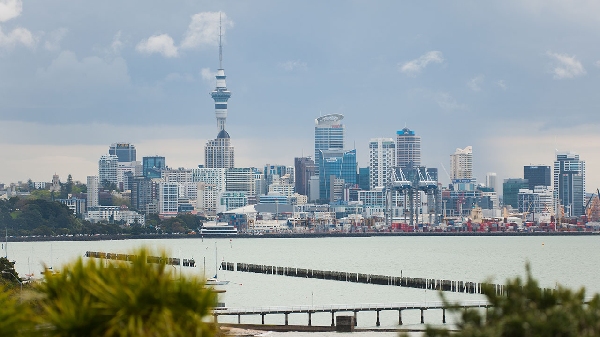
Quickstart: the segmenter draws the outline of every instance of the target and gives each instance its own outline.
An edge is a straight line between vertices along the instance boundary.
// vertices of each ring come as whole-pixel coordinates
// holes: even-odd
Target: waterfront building
[[[87,208],[99,206],[99,177],[97,176],[87,176],[87,191],[86,204]]]
[[[457,148],[454,154],[450,155],[451,158],[450,163],[451,168],[450,177],[452,180],[463,179],[472,179],[473,177],[472,147],[473,146],[468,146],[463,149]]]
[[[344,138],[345,128],[341,121],[344,117],[342,114],[329,114],[315,119],[315,175],[320,175],[319,171],[321,166],[320,158],[320,151],[333,150],[344,150]]]
[[[385,187],[390,183],[391,177],[391,172],[396,162],[396,145],[392,138],[375,138],[370,140],[369,147],[369,170],[370,176],[369,178],[370,184],[371,191],[377,187]]]
[[[142,165],[143,167],[143,176],[147,178],[161,178],[161,171],[166,168],[166,162],[164,156],[150,156],[148,157],[143,157]]]
[[[268,194],[274,193],[278,193],[287,197],[291,197],[295,192],[295,188],[294,184],[286,183],[279,181],[277,181],[271,184],[270,183],[268,190]]]
[[[117,177],[118,157],[115,155],[102,155],[100,158],[98,163],[99,167],[99,181],[102,186],[106,186],[108,184],[117,184]]]
[[[136,150],[134,145],[129,143],[114,143],[110,145],[108,154],[112,155],[116,155],[118,158],[118,162],[132,162],[136,161]]]
[[[179,192],[179,198],[191,199],[195,201],[197,197],[197,183],[193,179],[193,174],[191,169],[180,168],[176,169],[167,168],[161,172],[161,178],[166,182],[174,182],[178,184]]]
[[[289,204],[288,200],[288,196],[282,194],[278,192],[270,192],[266,195],[263,195],[259,197],[260,204],[272,204],[285,205]]]
[[[504,180],[503,187],[503,203],[506,207],[509,205],[516,209],[517,209],[519,205],[518,200],[518,194],[521,189],[528,189],[529,184],[526,179],[518,178],[510,178]]]
[[[297,157],[294,159],[295,177],[295,189],[297,193],[303,195],[308,196],[308,183],[311,176],[315,175],[315,164],[311,157]]]
[[[488,172],[486,175],[486,185],[487,187],[492,189],[492,191],[497,191],[497,174],[493,172]],[[526,176],[525,179],[527,179]]]
[[[226,76],[222,64],[222,53],[221,32],[219,32],[219,68],[216,75],[216,88],[210,93],[215,103],[215,114],[217,122],[217,129],[218,133],[216,139],[208,141],[205,147],[205,168],[234,168],[234,148],[231,144],[230,136],[226,130],[226,121],[228,113],[228,100],[231,96],[231,92],[227,89],[226,82]]]
[[[124,209],[120,206],[97,206],[87,210],[85,214],[85,220],[89,221],[93,223],[102,221],[108,223],[123,223],[129,225],[136,223],[141,225],[145,225],[145,215],[130,210]]]
[[[405,127],[401,130],[397,131],[396,140],[396,165],[401,168],[407,167],[411,162],[413,166],[421,166],[421,140],[420,136],[417,136],[414,131],[409,129]]]
[[[327,200],[331,202],[336,202],[331,198],[335,196],[332,192],[331,188],[340,184],[334,180],[336,179],[343,179],[345,184],[356,184],[357,169],[356,154],[356,150],[343,150],[320,150],[319,155],[320,170],[319,181],[319,199],[323,200]]]
[[[551,175],[551,170],[550,166],[538,165],[533,166],[532,164],[528,166],[524,166],[524,179],[527,179],[529,183],[528,190],[534,190],[536,186],[552,186]]]
[[[556,159],[554,163],[554,200],[556,212],[561,211],[560,216],[564,212],[564,216],[579,216],[585,214],[585,161],[580,160],[579,155],[571,151],[567,152],[560,152],[556,154]]]

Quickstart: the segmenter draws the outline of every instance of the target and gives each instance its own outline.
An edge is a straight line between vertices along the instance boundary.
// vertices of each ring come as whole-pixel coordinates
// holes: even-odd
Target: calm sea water
[[[44,264],[55,269],[90,250],[117,253],[126,253],[137,247],[145,246],[157,252],[165,249],[172,257],[195,258],[198,268],[176,268],[177,273],[204,275],[203,266],[205,261],[207,277],[215,274],[215,250],[219,261],[238,262],[400,276],[419,277],[479,282],[486,281],[501,283],[508,278],[525,275],[525,264],[530,263],[534,277],[540,281],[541,286],[552,288],[559,284],[575,288],[584,286],[590,294],[600,292],[598,261],[600,254],[600,237],[592,236],[570,237],[528,237],[434,237],[417,236],[411,237],[325,238],[311,238],[191,239],[127,240],[80,242],[75,241],[8,243],[8,258],[16,261],[16,270],[22,275],[32,273],[39,275]],[[313,305],[439,301],[439,294],[434,291],[333,281],[225,271],[219,271],[219,278],[230,280],[221,299],[229,307]],[[397,312],[381,312],[381,327],[397,327]],[[404,328],[419,326],[419,311],[403,313]],[[375,327],[375,313],[359,313],[358,320],[359,327]],[[450,300],[482,300],[481,295],[446,293]],[[313,315],[313,324],[329,325],[331,318],[330,313]],[[426,312],[426,322],[441,323],[441,312]],[[290,315],[290,324],[307,324],[306,315]],[[266,323],[283,324],[283,315],[266,316]],[[261,323],[259,317],[242,317],[242,323]],[[238,318],[221,318],[234,323]],[[286,333],[285,336],[298,336],[302,334]]]

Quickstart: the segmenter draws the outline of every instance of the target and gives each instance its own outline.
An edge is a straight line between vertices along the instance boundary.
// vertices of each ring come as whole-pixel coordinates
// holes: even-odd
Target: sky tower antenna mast
[[[222,64],[222,27],[221,12],[219,12],[219,69],[223,69]]]

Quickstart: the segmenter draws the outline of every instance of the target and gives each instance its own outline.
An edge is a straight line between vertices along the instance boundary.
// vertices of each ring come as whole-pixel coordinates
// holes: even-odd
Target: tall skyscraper
[[[222,36],[220,27],[219,34],[219,68],[216,77],[216,88],[210,93],[215,103],[215,113],[217,124],[218,134],[216,139],[208,141],[205,147],[205,168],[234,168],[234,148],[231,144],[230,136],[225,128],[228,111],[228,100],[231,96],[231,92],[226,88],[226,78],[222,63]]]
[[[333,192],[335,186],[339,186],[340,180],[338,179],[343,179],[343,183],[352,185],[356,184],[357,171],[356,150],[322,150],[319,152],[320,158],[319,157],[320,166],[319,185],[320,199],[335,202],[334,198],[335,196]]]
[[[413,167],[417,167],[421,165],[421,138],[415,134],[415,132],[407,128],[403,128],[403,130],[397,131],[396,142],[396,165],[401,168],[405,168],[412,162]]]
[[[585,161],[580,160],[579,155],[570,151],[568,152],[560,152],[556,154],[556,159],[554,163],[554,201],[557,206],[555,209],[559,213],[562,206],[565,216],[577,216],[585,214]]]
[[[136,161],[136,150],[134,145],[129,143],[112,143],[109,148],[109,154],[118,156],[118,162],[131,162]]]
[[[321,156],[320,151],[327,150],[344,150],[344,126],[340,121],[345,117],[340,114],[329,114],[315,119],[315,174],[319,175],[321,163],[320,160]]]
[[[530,190],[534,190],[536,186],[552,186],[551,177],[551,171],[550,166],[537,165],[535,166],[524,166],[524,179],[526,179],[530,182],[528,187]]]
[[[463,149],[457,148],[454,154],[450,155],[451,159],[451,169],[450,176],[452,180],[463,179],[472,179],[473,177],[472,151],[472,146],[468,146]]]
[[[295,171],[295,188],[297,193],[299,194],[308,196],[308,192],[309,180],[311,176],[315,175],[315,164],[311,157],[297,157],[294,159]]]
[[[369,147],[369,157],[370,189],[372,190],[378,187],[386,187],[390,179],[390,173],[396,162],[396,145],[392,138],[376,138],[370,140]]]

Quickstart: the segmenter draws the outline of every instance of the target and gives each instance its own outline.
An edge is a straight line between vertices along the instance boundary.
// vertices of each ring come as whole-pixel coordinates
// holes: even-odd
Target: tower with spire
[[[216,139],[208,141],[205,147],[205,167],[210,168],[234,168],[234,148],[231,146],[230,137],[225,128],[228,110],[227,105],[228,100],[231,96],[231,92],[226,88],[226,78],[222,63],[222,41],[221,18],[220,16],[219,37],[219,68],[216,77],[216,88],[210,93],[215,103],[215,114],[217,121],[218,134]]]

